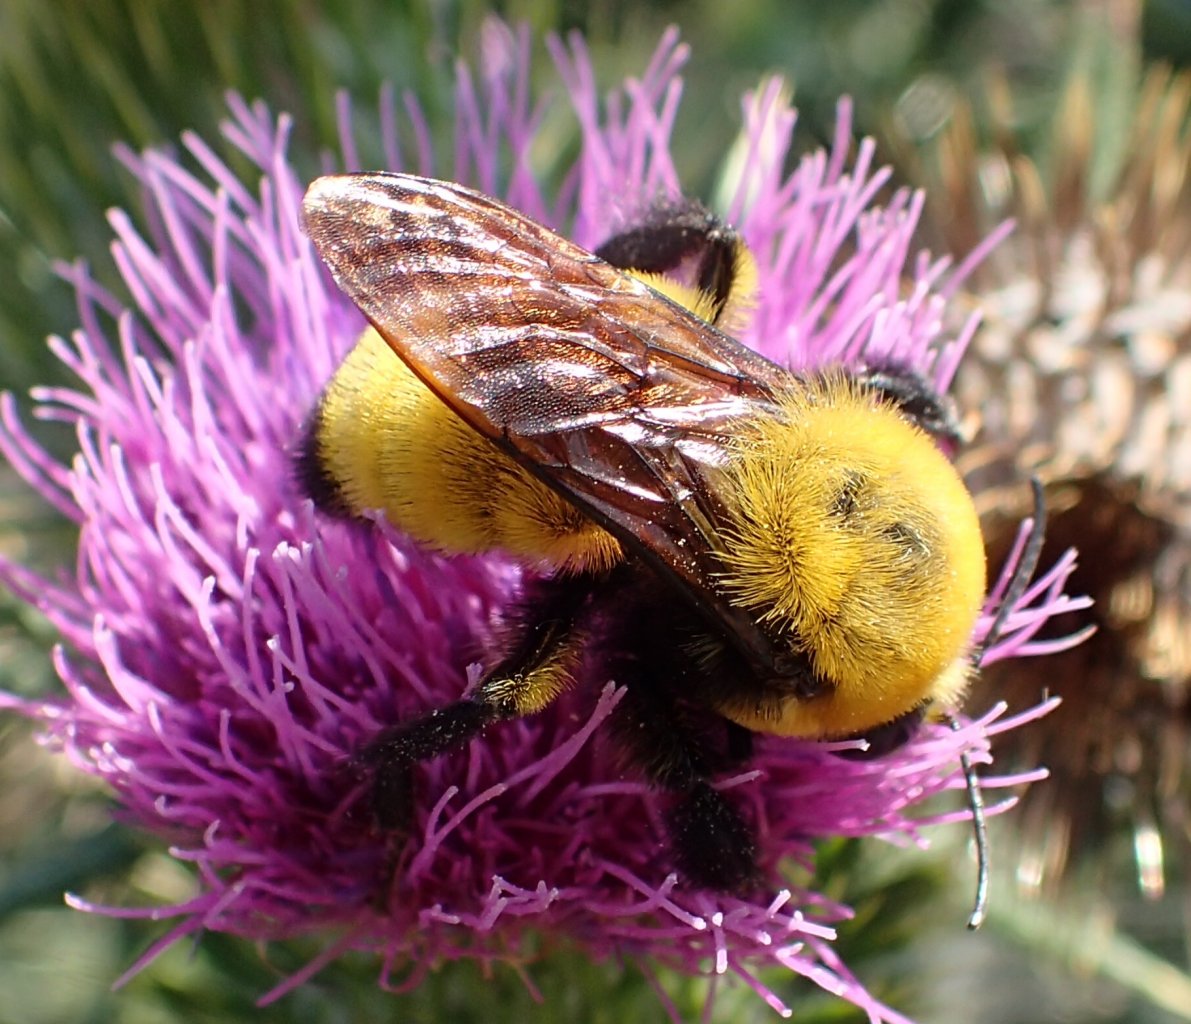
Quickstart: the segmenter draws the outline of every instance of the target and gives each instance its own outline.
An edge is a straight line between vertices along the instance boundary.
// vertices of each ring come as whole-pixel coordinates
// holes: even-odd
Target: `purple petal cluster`
[[[36,392],[36,415],[74,424],[79,454],[60,466],[31,439],[5,396],[0,448],[36,489],[80,527],[75,571],[52,580],[5,562],[0,580],[51,619],[63,639],[54,660],[67,694],[41,703],[0,696],[0,704],[38,719],[48,740],[116,792],[126,818],[168,837],[174,857],[194,864],[196,895],[184,905],[130,910],[81,908],[177,921],[144,960],[184,935],[208,929],[264,940],[317,932],[342,936],[319,959],[264,998],[277,998],[347,947],[376,951],[384,985],[413,985],[434,962],[459,957],[513,959],[528,933],[564,933],[599,957],[622,953],[692,973],[738,975],[780,1012],[788,1012],[757,974],[777,964],[861,1005],[875,1022],[902,1019],[870,997],[832,953],[833,926],[850,909],[783,881],[782,864],[812,862],[816,837],[879,834],[897,842],[919,842],[920,802],[957,786],[960,750],[986,762],[988,733],[1016,723],[983,718],[956,732],[933,727],[901,751],[875,763],[840,759],[825,745],[766,739],[749,771],[724,782],[757,823],[768,894],[754,902],[687,889],[668,869],[658,800],[640,781],[623,776],[603,726],[621,693],[601,679],[535,718],[500,725],[463,751],[420,767],[415,837],[405,843],[374,828],[353,754],[387,725],[459,696],[520,582],[517,568],[497,559],[447,559],[425,553],[382,523],[363,528],[320,518],[294,487],[291,449],[317,393],[364,325],[358,311],[335,289],[298,224],[303,183],[287,160],[289,120],[232,98],[226,141],[261,172],[251,187],[198,137],[183,136],[184,156],[121,154],[144,189],[143,227],[116,211],[113,252],[129,300],[110,296],[80,266],[66,270],[78,294],[79,330],[51,344],[78,384]],[[972,325],[954,338],[944,330],[946,296],[964,271],[910,253],[920,199],[903,191],[875,207],[888,173],[873,169],[869,142],[853,158],[847,105],[833,147],[786,168],[795,119],[775,81],[744,99],[742,139],[749,150],[729,213],[758,252],[761,298],[747,342],[793,368],[896,354],[947,385]],[[382,142],[388,166],[451,177],[489,192],[593,246],[656,197],[681,190],[668,148],[686,50],[668,34],[644,74],[602,99],[581,41],[553,41],[551,53],[583,137],[580,155],[548,194],[528,156],[547,107],[529,93],[529,38],[494,23],[487,26],[476,71],[459,71],[454,159],[440,160],[415,101],[383,96]],[[991,656],[1027,654],[1040,623],[1074,604],[1061,593],[1069,558],[1028,591]],[[340,147],[348,170],[359,164],[347,129]]]

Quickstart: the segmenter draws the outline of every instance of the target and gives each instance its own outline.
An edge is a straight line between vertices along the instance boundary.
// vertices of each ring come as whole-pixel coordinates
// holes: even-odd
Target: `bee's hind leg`
[[[403,829],[409,824],[413,809],[412,766],[462,747],[494,723],[543,710],[570,685],[584,639],[578,624],[592,586],[590,578],[573,575],[549,579],[533,584],[516,617],[512,650],[480,683],[473,694],[384,731],[359,754],[358,761],[373,773],[372,806],[377,822],[384,828]]]
[[[626,683],[626,693],[615,713],[618,735],[629,758],[643,771],[648,781],[668,794],[665,823],[675,864],[681,875],[692,884],[718,891],[737,892],[747,890],[757,881],[755,836],[752,829],[729,799],[711,785],[712,775],[727,763],[738,765],[751,751],[751,736],[747,740],[734,729],[728,731],[728,751],[709,751],[706,736],[670,694],[647,685],[635,685],[623,672],[617,679]]]

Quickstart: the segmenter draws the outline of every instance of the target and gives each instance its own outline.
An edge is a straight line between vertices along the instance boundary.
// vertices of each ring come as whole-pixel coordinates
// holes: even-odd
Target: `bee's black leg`
[[[679,873],[694,884],[719,891],[741,891],[756,880],[756,843],[752,830],[728,799],[710,785],[713,768],[706,753],[706,739],[686,720],[683,710],[669,694],[647,685],[634,685],[626,679],[628,686],[615,715],[621,739],[629,756],[644,772],[649,781],[672,796],[664,819]]]
[[[372,771],[372,809],[377,822],[382,828],[403,829],[409,822],[413,812],[412,768],[414,764],[431,759],[462,746],[487,726],[501,717],[494,706],[473,698],[465,698],[384,732],[361,752],[359,760]]]
[[[359,760],[373,771],[373,812],[382,828],[403,828],[409,821],[412,808],[411,767],[462,747],[492,723],[541,711],[569,686],[583,645],[578,624],[592,586],[590,577],[568,576],[534,583],[520,611],[515,643],[509,655],[486,676],[472,695],[386,730],[362,751]]]
[[[679,795],[666,814],[666,826],[679,870],[689,880],[700,886],[723,892],[740,892],[749,888],[758,881],[755,837],[752,830],[729,801],[706,781],[700,779]]]
[[[852,375],[857,381],[878,391],[922,429],[944,442],[959,445],[966,440],[956,407],[949,396],[941,395],[925,377],[908,367],[891,366],[871,366]]]

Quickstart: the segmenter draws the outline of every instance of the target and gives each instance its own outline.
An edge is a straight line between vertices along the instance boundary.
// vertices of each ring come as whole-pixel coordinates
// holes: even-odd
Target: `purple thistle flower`
[[[364,324],[355,307],[335,289],[298,224],[302,185],[286,158],[289,121],[233,98],[226,139],[263,174],[255,195],[198,137],[183,136],[195,170],[163,154],[121,155],[146,190],[147,236],[117,211],[113,252],[133,306],[107,295],[80,266],[66,271],[79,296],[80,330],[50,344],[80,384],[36,391],[37,416],[74,423],[80,450],[70,466],[59,465],[29,437],[4,396],[0,448],[33,486],[81,528],[76,571],[55,580],[0,562],[0,580],[52,620],[63,639],[53,658],[68,695],[41,703],[0,695],[0,704],[40,720],[50,741],[117,792],[126,818],[170,838],[174,857],[194,863],[198,895],[183,905],[130,910],[73,905],[112,914],[178,920],[129,973],[184,935],[208,929],[264,940],[337,929],[342,938],[262,1000],[277,999],[348,947],[376,951],[383,985],[408,988],[442,958],[513,959],[528,933],[563,932],[600,957],[623,951],[687,973],[736,974],[779,1012],[788,1012],[757,972],[779,964],[856,1003],[876,1022],[904,1019],[871,998],[832,952],[833,924],[850,916],[847,906],[783,883],[782,862],[812,863],[816,837],[877,835],[917,843],[921,826],[967,813],[918,817],[918,803],[960,785],[959,752],[988,762],[988,734],[1021,724],[993,713],[956,731],[930,726],[905,748],[877,762],[839,759],[830,745],[766,738],[747,772],[724,782],[757,825],[767,897],[754,902],[684,888],[658,855],[664,836],[656,794],[618,771],[603,724],[621,695],[613,683],[567,696],[542,715],[498,725],[462,752],[422,765],[414,841],[402,844],[374,828],[351,756],[386,726],[460,695],[501,611],[519,589],[519,570],[495,558],[442,558],[422,551],[380,522],[371,532],[318,517],[295,489],[290,462],[301,420]],[[921,200],[905,191],[874,207],[889,174],[874,170],[868,141],[849,166],[850,120],[843,103],[834,147],[784,171],[795,120],[775,80],[744,100],[746,158],[729,215],[757,251],[761,299],[745,342],[794,369],[888,355],[913,364],[945,389],[972,328],[945,334],[944,302],[965,271],[909,253]],[[589,57],[578,39],[550,45],[582,132],[582,150],[555,197],[546,195],[527,157],[545,108],[528,95],[529,38],[491,22],[483,38],[478,77],[459,71],[454,164],[436,161],[416,102],[406,99],[403,118],[417,151],[411,160],[400,151],[394,98],[383,96],[383,145],[389,167],[446,175],[489,192],[593,247],[657,197],[681,189],[667,149],[686,51],[669,33],[645,73],[600,102]],[[1048,616],[1080,606],[1061,593],[1073,560],[1068,556],[1025,594],[989,659],[1042,652],[1032,638]],[[346,127],[340,147],[349,166],[359,165]]]

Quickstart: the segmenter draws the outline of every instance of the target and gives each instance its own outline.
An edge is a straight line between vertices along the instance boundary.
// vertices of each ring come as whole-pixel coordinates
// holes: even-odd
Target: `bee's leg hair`
[[[746,891],[756,880],[756,843],[753,831],[729,800],[711,785],[711,774],[724,757],[705,754],[707,738],[687,721],[683,710],[669,693],[646,686],[634,686],[629,682],[615,717],[624,750],[652,784],[669,793],[671,801],[665,813],[665,822],[677,868],[690,883],[718,891]],[[744,753],[739,743],[733,753]]]
[[[412,766],[462,747],[492,723],[534,713],[546,707],[569,686],[582,649],[583,638],[578,624],[592,585],[586,577],[571,575],[537,582],[530,587],[515,620],[513,644],[508,655],[484,678],[471,695],[386,730],[363,750],[357,759],[373,772],[372,804],[378,824],[387,828],[402,828],[408,823],[412,807],[410,774]]]

